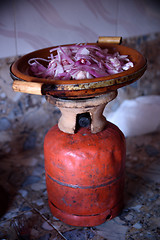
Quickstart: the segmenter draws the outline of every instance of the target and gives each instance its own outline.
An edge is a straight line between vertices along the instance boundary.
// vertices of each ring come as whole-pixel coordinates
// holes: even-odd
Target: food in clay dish
[[[50,50],[50,56],[48,56],[48,59],[40,58],[33,58],[29,59],[28,64],[30,65],[30,69],[34,76],[42,78],[62,80],[73,80],[98,78],[115,74],[125,71],[134,66],[133,62],[128,58],[128,55],[122,55],[117,51],[113,53],[109,53],[108,49],[106,48],[103,49],[96,45],[78,44],[66,46],[61,46],[51,49]],[[56,55],[52,53],[56,51]]]

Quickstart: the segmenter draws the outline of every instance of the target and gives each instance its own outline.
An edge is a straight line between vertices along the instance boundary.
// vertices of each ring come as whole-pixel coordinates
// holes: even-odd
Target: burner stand
[[[67,133],[73,134],[76,132],[77,126],[77,116],[84,113],[89,113],[91,120],[91,132],[93,133],[97,133],[101,131],[102,131],[106,124],[106,120],[104,116],[103,115],[103,111],[107,103],[108,103],[114,99],[117,95],[117,89],[116,91],[112,91],[102,95],[92,98],[85,99],[67,100],[59,98],[56,98],[52,96],[47,96],[46,98],[48,102],[57,106],[60,110],[62,114],[62,115],[59,120],[58,125],[59,129],[64,132]]]

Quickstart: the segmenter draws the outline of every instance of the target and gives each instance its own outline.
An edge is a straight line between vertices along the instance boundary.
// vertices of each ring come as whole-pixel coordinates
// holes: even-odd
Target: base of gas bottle
[[[59,209],[49,200],[49,206],[53,215],[60,220],[65,223],[72,226],[89,227],[97,226],[104,223],[105,222],[114,218],[119,215],[123,208],[123,200],[122,200],[115,206],[111,209],[109,209],[103,212],[103,213],[92,215],[81,215],[70,214]]]
[[[49,203],[53,215],[66,224],[74,226],[95,226],[104,223],[105,221],[113,218],[121,212],[123,205],[124,177],[125,157],[125,139],[123,133],[113,124],[109,122],[106,122],[106,126],[102,131],[95,134],[91,133],[90,128],[81,128],[74,134],[67,134],[59,130],[57,125],[51,128],[45,137],[44,146],[46,180]]]

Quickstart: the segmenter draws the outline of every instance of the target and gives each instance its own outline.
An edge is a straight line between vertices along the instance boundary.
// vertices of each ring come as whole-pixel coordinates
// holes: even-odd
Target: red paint
[[[96,134],[92,134],[88,128],[82,128],[75,134],[67,134],[60,131],[57,125],[52,128],[47,134],[45,138],[44,147],[45,160],[46,180],[48,195],[49,205],[54,216],[68,224],[76,226],[93,226],[98,225],[118,215],[123,207],[124,174],[125,160],[125,139],[122,132],[114,124],[107,122],[106,128],[102,131]]]

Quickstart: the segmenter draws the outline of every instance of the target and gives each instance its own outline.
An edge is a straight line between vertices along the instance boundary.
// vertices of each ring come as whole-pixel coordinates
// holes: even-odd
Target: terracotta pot
[[[147,66],[146,60],[137,50],[122,45],[106,43],[100,41],[99,43],[87,43],[90,45],[96,45],[102,48],[108,48],[109,53],[118,52],[123,55],[128,55],[130,59],[134,64],[134,67],[122,72],[116,74],[103,77],[95,78],[91,79],[71,80],[54,80],[43,78],[39,78],[32,75],[34,74],[30,71],[30,67],[28,63],[29,59],[34,58],[43,58],[47,59],[50,54],[50,50],[54,47],[45,48],[27,54],[23,56],[13,63],[10,70],[11,77],[15,80],[24,80],[21,82],[17,82],[21,90],[18,90],[18,86],[14,86],[15,91],[20,91],[24,92],[34,93],[34,88],[36,89],[35,94],[37,94],[37,85],[31,83],[40,83],[38,89],[38,94],[51,95],[57,97],[68,99],[74,99],[94,97],[108,92],[113,91],[126,85],[130,84],[138,79],[142,76],[145,71]],[[69,46],[73,44],[63,45],[61,47],[65,46]],[[24,84],[26,83],[23,81],[30,82],[30,84]],[[57,53],[55,51],[53,54]]]
[[[124,175],[125,161],[125,139],[123,133],[114,124],[107,122],[106,127],[100,133],[92,134],[89,128],[80,128],[76,134],[68,134],[60,131],[57,125],[52,128],[45,137],[44,146],[46,181],[49,205],[54,216],[67,224],[77,226],[93,226],[101,224],[107,220],[113,218],[119,214],[123,206]]]

